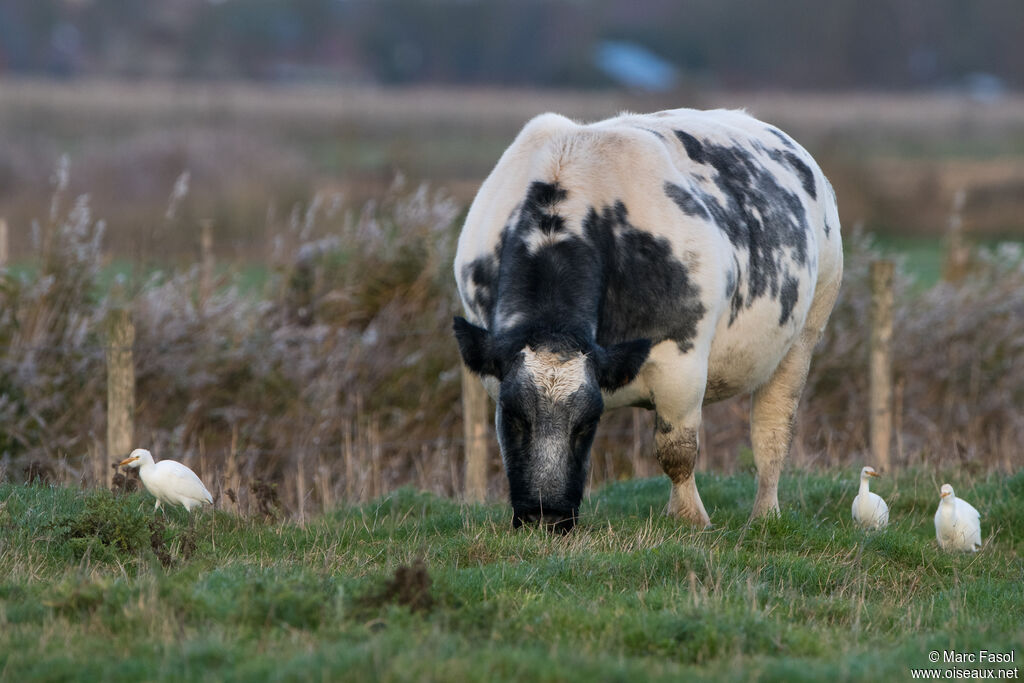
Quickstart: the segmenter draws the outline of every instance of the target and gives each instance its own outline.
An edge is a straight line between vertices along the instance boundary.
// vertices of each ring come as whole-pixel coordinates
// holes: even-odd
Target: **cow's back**
[[[558,212],[565,225],[561,237],[538,233],[535,248],[569,235],[601,243],[597,248],[615,254],[604,259],[607,281],[596,331],[601,345],[639,336],[674,342],[680,353],[697,353],[708,358],[709,399],[747,391],[765,381],[802,327],[820,282],[838,283],[842,266],[839,223],[831,187],[809,154],[782,132],[741,112],[678,110],[645,115],[626,115],[584,126],[554,114],[544,114],[527,124],[484,183],[469,212],[454,265],[460,293],[471,321],[490,329],[515,320],[500,314],[498,278],[503,246],[537,183],[559,189]]]

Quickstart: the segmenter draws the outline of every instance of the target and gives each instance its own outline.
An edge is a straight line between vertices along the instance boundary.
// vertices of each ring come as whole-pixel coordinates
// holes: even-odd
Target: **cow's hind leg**
[[[657,459],[671,482],[671,490],[667,513],[671,515],[685,520],[698,527],[706,527],[710,525],[710,520],[701,500],[696,486],[694,474],[698,451],[699,411],[696,420],[687,420],[678,425],[671,424],[659,414],[656,418],[655,446]]]
[[[778,483],[782,467],[790,448],[798,403],[806,380],[813,343],[807,343],[801,338],[792,347],[767,383],[754,392],[751,413],[751,434],[758,485],[752,516],[757,517],[779,512],[778,493]]]
[[[782,467],[790,449],[798,405],[806,380],[812,354],[827,321],[838,292],[839,277],[834,282],[823,287],[812,306],[803,330],[768,382],[754,392],[751,413],[751,436],[758,481],[758,486],[751,518],[779,513],[778,494],[778,483]]]

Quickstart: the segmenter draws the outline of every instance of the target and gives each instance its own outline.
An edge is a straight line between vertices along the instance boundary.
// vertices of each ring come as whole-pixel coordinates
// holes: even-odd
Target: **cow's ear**
[[[501,378],[492,343],[492,336],[486,329],[472,324],[462,317],[456,316],[453,323],[453,328],[460,353],[465,364],[471,371],[482,376],[489,375]]]
[[[613,391],[633,381],[644,363],[647,359],[651,348],[651,341],[647,339],[637,339],[631,341],[619,343],[600,350],[596,355],[599,386],[604,390]]]

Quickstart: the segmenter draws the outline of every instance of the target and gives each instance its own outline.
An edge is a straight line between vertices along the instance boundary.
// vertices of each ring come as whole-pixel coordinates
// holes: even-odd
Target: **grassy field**
[[[862,533],[848,519],[855,478],[850,470],[784,476],[781,518],[745,526],[755,486],[751,474],[697,476],[702,495],[716,526],[707,532],[681,528],[661,514],[668,490],[664,478],[618,482],[591,494],[578,529],[564,538],[531,529],[511,532],[507,504],[469,506],[405,488],[362,506],[341,508],[301,525],[205,511],[192,526],[181,509],[154,519],[149,495],[0,484],[0,677],[4,680],[524,680],[903,680],[913,667],[926,667],[932,650],[1014,652],[1019,667],[1024,629],[1024,470],[1010,477],[918,470],[880,480],[876,487],[892,507],[892,527],[881,533]],[[978,555],[941,553],[936,546],[931,518],[945,477],[982,511],[985,545]]]

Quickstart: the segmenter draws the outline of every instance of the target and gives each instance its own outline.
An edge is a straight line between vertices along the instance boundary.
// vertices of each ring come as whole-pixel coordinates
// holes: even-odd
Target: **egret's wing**
[[[159,470],[160,476],[164,479],[162,488],[169,493],[175,494],[185,497],[212,503],[212,496],[199,478],[190,468],[176,461],[163,460],[156,464]]]
[[[965,500],[958,498],[957,501],[959,508],[958,513],[968,516],[975,520],[980,520],[980,512]]]
[[[878,518],[882,526],[887,526],[889,518],[889,509],[887,503],[879,496],[877,496],[877,502]]]

